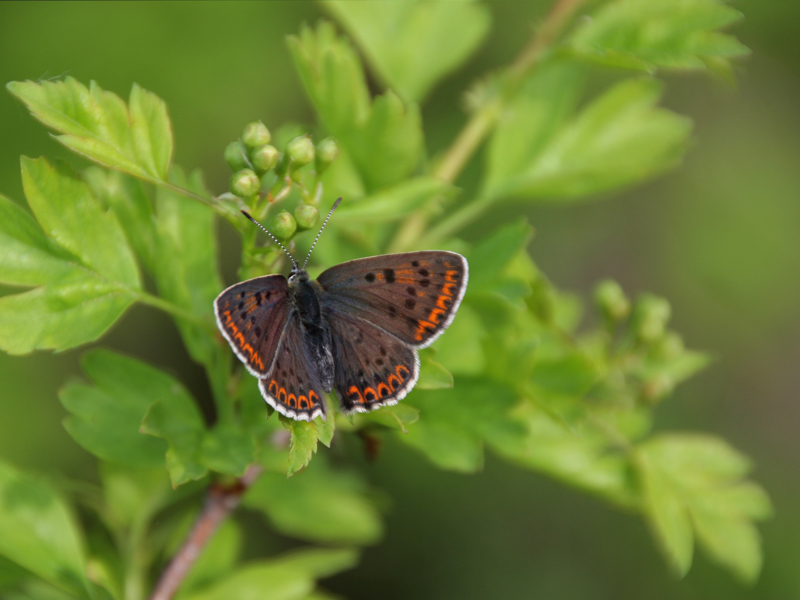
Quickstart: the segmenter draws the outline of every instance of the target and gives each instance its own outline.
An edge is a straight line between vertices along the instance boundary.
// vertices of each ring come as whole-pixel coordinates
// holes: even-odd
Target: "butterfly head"
[[[289,285],[293,287],[301,283],[309,281],[309,276],[307,272],[295,264],[290,274],[288,279]]]

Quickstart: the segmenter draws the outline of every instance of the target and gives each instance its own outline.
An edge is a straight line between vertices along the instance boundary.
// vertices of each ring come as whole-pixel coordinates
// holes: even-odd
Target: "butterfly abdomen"
[[[323,318],[321,312],[316,282],[309,281],[307,277],[300,276],[294,281],[290,280],[290,289],[292,305],[300,320],[303,333],[303,348],[320,384],[326,392],[330,392],[333,386],[334,374],[334,363],[331,351],[331,337],[329,328]]]

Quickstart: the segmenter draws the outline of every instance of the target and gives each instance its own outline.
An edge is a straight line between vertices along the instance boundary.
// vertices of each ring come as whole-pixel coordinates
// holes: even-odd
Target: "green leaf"
[[[243,501],[246,506],[262,511],[278,531],[292,537],[325,543],[362,544],[374,543],[380,538],[382,531],[381,519],[374,505],[368,500],[366,484],[354,473],[335,470],[328,466],[327,461],[318,458],[302,472],[288,480],[280,473],[264,472],[244,497]]]
[[[204,204],[170,191],[159,188],[156,195],[158,258],[155,267],[155,280],[161,296],[209,323],[209,327],[213,327],[213,301],[223,288],[217,265],[217,250],[213,211]],[[180,319],[177,324],[192,359],[208,365],[224,351],[227,358],[231,353],[213,340],[208,328]],[[189,189],[202,196],[208,196],[198,171],[188,178],[176,166],[170,173],[170,183]]]
[[[233,597],[242,600],[299,600],[308,596],[314,589],[315,580],[352,567],[356,564],[358,556],[355,551],[347,549],[327,550],[318,549],[292,552],[277,559],[258,561],[247,565],[208,588],[185,596],[185,600],[228,600]]]
[[[417,177],[388,188],[384,189],[358,201],[345,203],[337,210],[337,218],[346,221],[355,220],[374,221],[382,223],[407,217],[410,212],[434,198],[438,196],[451,197],[456,193],[456,189],[443,181],[432,177]]]
[[[385,82],[406,100],[420,101],[436,82],[462,64],[475,50],[488,31],[492,19],[487,7],[471,1],[442,3],[415,1],[386,3],[350,2],[339,0],[327,0],[324,4],[343,24],[360,45],[370,63]]]
[[[88,584],[86,578],[86,559],[79,529],[70,509],[49,485],[40,479],[21,473],[9,465],[0,462],[0,554],[28,571],[63,590],[80,597],[88,597]]]
[[[238,477],[244,474],[248,466],[255,461],[256,446],[252,436],[241,428],[237,426],[225,424],[218,424],[215,428],[209,431],[204,435],[199,452],[198,460],[210,470]]]
[[[141,432],[166,440],[169,446],[166,455],[166,464],[173,487],[203,477],[207,472],[206,467],[199,462],[198,456],[206,431],[202,416],[193,398],[179,383],[173,381],[170,387],[171,393],[160,396],[152,403],[141,424]]]
[[[531,110],[524,106],[513,108],[497,129],[491,144],[484,194],[492,198],[572,199],[632,185],[654,176],[676,165],[686,150],[691,126],[689,119],[655,106],[661,94],[661,83],[652,79],[628,79],[613,86],[568,122],[554,130],[550,129],[546,138],[532,145],[526,153],[520,153],[520,143],[506,142],[510,138],[518,139],[526,134],[540,140],[542,134],[537,130],[543,117],[531,118]],[[531,102],[522,98],[519,103]]]
[[[0,224],[0,241],[7,263],[0,271],[5,283],[44,286],[19,294],[0,297],[0,347],[13,354],[28,353],[35,349],[66,349],[94,340],[107,330],[134,300],[140,287],[138,269],[122,230],[114,215],[105,212],[82,181],[64,165],[51,166],[46,160],[22,158],[23,183],[28,201],[44,232],[39,231],[30,217],[4,198],[0,199],[0,211],[9,218]]]
[[[486,330],[477,312],[469,305],[462,303],[454,320],[445,332],[434,344],[437,360],[449,373],[459,375],[476,375],[483,372],[486,366],[486,358],[482,343],[487,334]]]
[[[732,36],[716,31],[741,19],[741,13],[717,0],[618,0],[604,5],[578,27],[567,42],[569,46],[578,57],[608,66],[653,72],[660,68],[684,70],[705,70],[712,61],[730,72],[730,59],[747,55],[750,51]]]
[[[435,354],[434,350],[429,348],[424,350],[420,354],[420,376],[416,388],[422,390],[429,390],[447,388],[453,388],[453,376],[447,369],[432,358]]]
[[[115,213],[120,224],[124,230],[129,243],[149,273],[154,273],[157,259],[159,259],[152,203],[141,181],[117,171],[111,171],[98,167],[90,167],[83,172],[83,177],[98,200]]]
[[[10,92],[24,103],[33,116],[62,135],[54,136],[64,145],[94,161],[111,168],[123,171],[139,178],[155,182],[165,182],[172,151],[171,127],[164,103],[154,95],[134,84],[131,92],[129,109],[119,97],[103,90],[92,81],[88,89],[72,77],[67,77],[64,81],[24,82],[12,82],[6,85]]]
[[[502,226],[472,249],[467,256],[469,264],[469,271],[468,293],[487,288],[501,277],[508,264],[527,246],[532,236],[532,228],[524,219],[520,219],[507,225]]]
[[[360,419],[381,424],[381,425],[407,433],[406,425],[412,424],[419,420],[419,410],[404,401],[398,405],[385,407],[368,413],[357,415],[355,419]]]
[[[60,400],[70,414],[65,420],[64,424],[67,430],[80,445],[103,460],[126,465],[143,467],[163,465],[167,444],[140,432],[140,426],[150,406],[157,401],[178,394],[186,394],[175,380],[164,373],[139,361],[106,350],[96,349],[84,354],[81,361],[82,368],[94,386],[75,383],[67,385],[59,394]]]
[[[313,422],[303,421],[297,421],[286,418],[281,418],[281,421],[286,429],[290,431],[291,437],[289,456],[289,461],[287,471],[287,478],[291,476],[308,465],[317,449],[318,433],[316,426]],[[327,418],[331,419],[334,417],[330,416]]]
[[[103,462],[99,464],[101,477],[106,504],[104,518],[114,531],[120,532],[147,521],[154,513],[176,497],[171,489],[168,477],[163,465],[163,455],[158,467],[134,468],[126,465]]]
[[[763,489],[751,482],[742,480],[750,468],[749,461],[721,440],[708,436],[684,434],[670,434],[652,438],[638,447],[636,454],[636,464],[642,483],[645,513],[667,557],[681,576],[691,565],[693,538],[697,539],[712,559],[729,569],[743,582],[752,583],[760,572],[762,557],[759,536],[751,520],[767,518],[771,513],[770,503]]]
[[[338,38],[331,23],[322,22],[315,31],[304,27],[299,36],[289,36],[289,44],[297,69],[308,95],[327,131],[332,134],[355,165],[368,188],[372,190],[398,183],[410,175],[420,161],[423,151],[423,138],[419,108],[414,104],[405,105],[396,94],[390,91],[371,102],[362,69],[356,54],[345,38]]]

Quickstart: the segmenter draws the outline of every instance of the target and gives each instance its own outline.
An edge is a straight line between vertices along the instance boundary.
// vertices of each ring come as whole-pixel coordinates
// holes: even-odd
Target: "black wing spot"
[[[258,327],[256,327],[254,331],[255,331],[256,338],[261,336],[261,329]]]
[[[375,360],[375,364],[379,366],[381,366],[385,363],[384,362],[381,358],[379,358]]]
[[[246,293],[247,292],[243,291],[241,292],[240,293],[240,299],[244,299],[246,295]]]
[[[382,356],[386,356],[387,354],[387,352],[385,348],[381,346],[380,348],[380,352]]]
[[[256,302],[258,306],[261,306],[262,302],[262,296],[261,292],[256,292],[255,297]]]
[[[242,310],[244,306],[244,302],[240,302],[237,307],[238,310]]]
[[[430,280],[428,279],[423,279],[418,283],[423,287],[428,287],[430,284]]]
[[[397,311],[395,307],[391,305],[388,306],[388,311],[391,317],[396,317],[397,315]]]
[[[375,274],[373,273],[367,273],[364,278],[367,282],[371,283],[375,281]]]
[[[287,373],[286,370],[282,370],[281,373],[283,378],[286,378],[287,377]]]
[[[243,320],[245,320],[247,316],[247,313],[243,311],[240,315],[240,319]]]
[[[420,263],[416,260],[415,260],[411,263],[413,267],[418,267]]]
[[[408,286],[406,290],[409,295],[415,296],[417,295],[416,290],[416,288],[412,286]]]
[[[385,269],[384,270],[384,276],[387,283],[394,283],[395,281],[395,273],[393,269],[389,268]]]
[[[429,271],[428,270],[423,268],[418,271],[421,276],[426,277],[429,275]]]
[[[416,305],[416,301],[412,299],[406,299],[405,302],[405,307],[409,309],[409,310],[413,310],[414,309]]]

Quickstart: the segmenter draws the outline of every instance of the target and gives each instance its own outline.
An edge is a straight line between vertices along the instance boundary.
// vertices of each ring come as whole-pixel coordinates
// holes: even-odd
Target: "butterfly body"
[[[310,420],[327,414],[322,395],[335,390],[343,413],[365,412],[397,403],[413,388],[420,376],[417,349],[429,346],[452,322],[465,291],[468,277],[468,262],[459,254],[443,251],[423,251],[358,259],[332,267],[313,280],[296,264],[288,280],[282,275],[269,275],[238,283],[223,291],[215,300],[214,307],[219,329],[250,373],[259,379],[259,388],[266,401],[281,414],[297,420]]]

